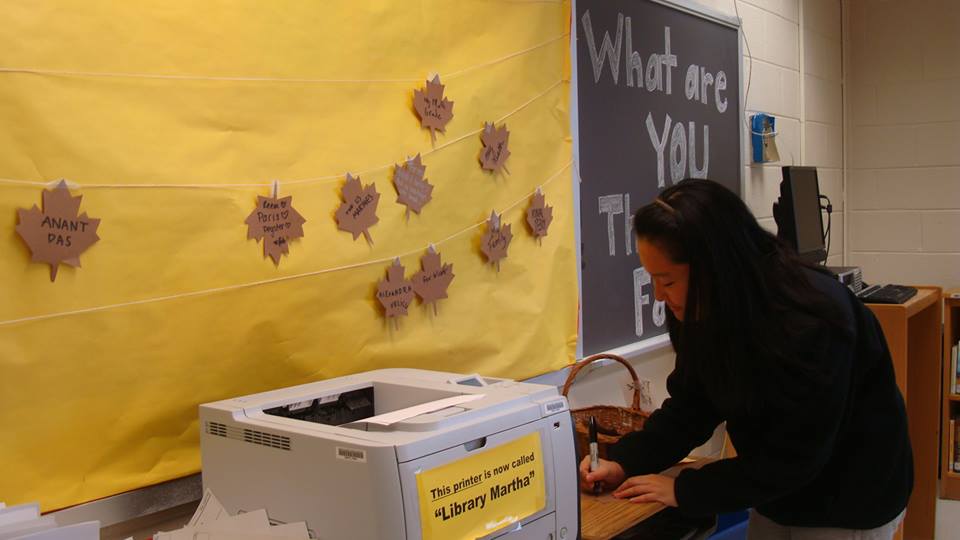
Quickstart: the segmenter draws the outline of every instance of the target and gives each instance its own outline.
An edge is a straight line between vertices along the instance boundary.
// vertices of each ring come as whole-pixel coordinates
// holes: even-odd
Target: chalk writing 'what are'
[[[610,33],[605,30],[599,49],[594,33],[589,10],[582,16],[582,23],[593,71],[595,83],[599,83],[606,64],[614,85],[618,85],[620,80],[620,63],[622,55],[625,66],[625,82],[627,87],[645,88],[649,92],[662,92],[668,95],[673,93],[673,69],[678,66],[678,57],[671,53],[671,30],[669,26],[664,26],[664,49],[662,53],[655,52],[650,54],[644,72],[642,57],[637,51],[633,50],[633,34],[631,17],[625,17],[622,13],[618,14],[615,38],[611,39]],[[688,101],[699,101],[705,105],[709,104],[711,96],[718,112],[723,113],[728,109],[728,101],[724,94],[727,89],[727,75],[722,69],[714,75],[704,67],[691,63],[686,69],[684,81],[684,95]]]

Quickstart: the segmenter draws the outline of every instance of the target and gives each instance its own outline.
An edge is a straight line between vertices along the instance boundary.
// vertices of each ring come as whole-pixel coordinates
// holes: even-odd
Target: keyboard
[[[886,285],[873,285],[862,290],[857,295],[864,303],[893,304],[902,304],[917,294],[917,289],[914,287],[888,284]]]

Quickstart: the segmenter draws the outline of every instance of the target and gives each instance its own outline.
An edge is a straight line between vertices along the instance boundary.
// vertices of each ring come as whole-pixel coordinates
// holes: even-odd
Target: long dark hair
[[[636,236],[663,250],[674,263],[689,263],[689,283],[682,324],[667,310],[671,340],[678,355],[677,370],[682,377],[696,377],[700,385],[729,412],[742,413],[764,404],[760,400],[761,385],[789,386],[798,393],[819,382],[817,371],[801,351],[808,348],[803,341],[832,328],[843,330],[841,310],[810,282],[809,271],[818,269],[801,261],[793,251],[760,225],[742,200],[717,182],[700,179],[686,179],[660,193],[659,200],[639,209],[633,218]]]

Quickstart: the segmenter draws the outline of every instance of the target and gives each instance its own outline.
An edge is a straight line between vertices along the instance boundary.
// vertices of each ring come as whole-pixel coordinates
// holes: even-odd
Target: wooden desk
[[[897,383],[906,401],[910,436],[914,459],[915,481],[904,524],[904,539],[934,539],[937,493],[939,437],[941,314],[942,290],[938,287],[917,286],[918,294],[905,303],[897,305],[881,304],[867,304],[881,324],[893,361]]]
[[[665,508],[661,503],[632,503],[626,500],[613,498],[609,493],[597,496],[581,493],[580,497],[581,519],[581,540],[608,540],[627,530]]]
[[[658,503],[632,503],[627,500],[613,498],[610,492],[598,496],[587,494],[581,492],[580,497],[581,523],[581,540],[609,540],[633,527],[664,509],[665,505]],[[689,468],[698,468],[715,461],[715,458],[702,457],[694,458],[688,457],[678,464],[660,473],[675,478],[682,469]]]

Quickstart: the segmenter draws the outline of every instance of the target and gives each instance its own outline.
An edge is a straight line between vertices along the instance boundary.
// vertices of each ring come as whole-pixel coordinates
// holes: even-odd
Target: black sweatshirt
[[[841,307],[852,338],[836,330],[822,330],[800,348],[828,379],[800,395],[799,402],[781,397],[790,393],[783,385],[772,381],[761,389],[765,406],[746,414],[724,413],[719,399],[712,399],[702,379],[678,375],[684,356],[678,353],[677,366],[666,381],[670,397],[649,418],[642,431],[629,434],[608,451],[611,458],[623,467],[628,476],[657,473],[677,462],[708,439],[722,420],[739,456],[681,472],[675,482],[675,494],[680,510],[693,515],[722,513],[752,507],[781,525],[862,529],[876,528],[896,518],[906,506],[913,485],[913,466],[904,401],[896,383],[892,361],[881,329],[874,315],[844,286],[828,276],[809,272],[811,283]]]

